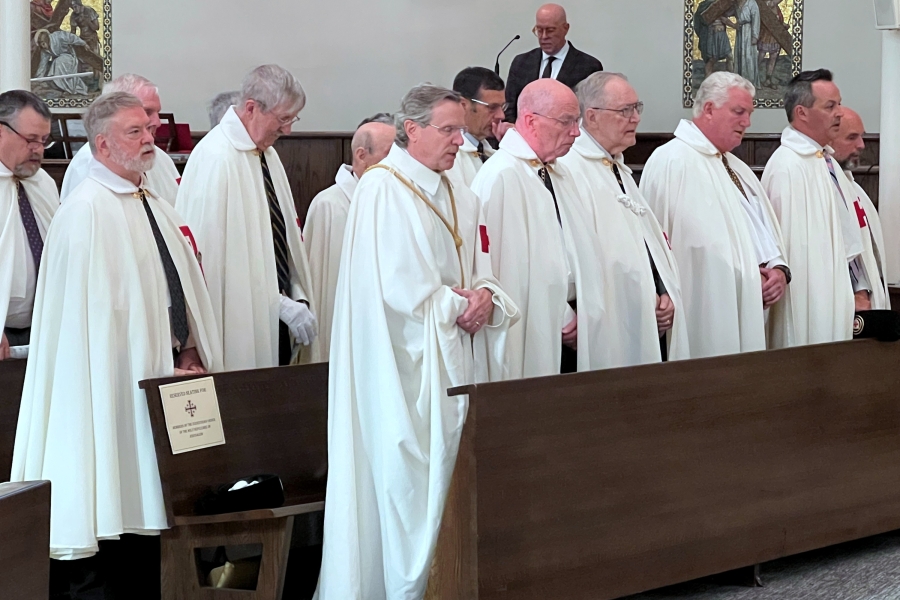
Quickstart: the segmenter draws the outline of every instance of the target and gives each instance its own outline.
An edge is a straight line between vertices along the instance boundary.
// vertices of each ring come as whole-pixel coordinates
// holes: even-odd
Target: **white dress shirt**
[[[568,41],[556,54],[552,55],[555,59],[551,66],[551,79],[557,79],[562,65],[567,55],[570,45]],[[550,56],[546,53],[542,51],[542,59],[538,73],[538,78],[541,78]]]

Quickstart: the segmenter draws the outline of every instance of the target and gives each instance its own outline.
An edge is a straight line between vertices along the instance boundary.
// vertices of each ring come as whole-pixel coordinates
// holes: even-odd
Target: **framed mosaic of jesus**
[[[685,0],[684,31],[683,92],[683,107],[693,107],[693,99],[705,78],[714,72],[724,70],[740,74],[751,82],[757,89],[755,106],[759,108],[781,108],[786,85],[802,68],[803,0]]]

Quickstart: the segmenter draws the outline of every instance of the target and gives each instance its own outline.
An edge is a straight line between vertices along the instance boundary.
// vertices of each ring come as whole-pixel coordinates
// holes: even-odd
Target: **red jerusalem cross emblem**
[[[193,417],[195,412],[197,411],[197,407],[189,400],[185,408],[185,412],[189,413],[190,416]]]

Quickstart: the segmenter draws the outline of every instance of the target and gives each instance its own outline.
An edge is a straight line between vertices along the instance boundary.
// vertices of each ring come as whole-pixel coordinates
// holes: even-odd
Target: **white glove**
[[[313,341],[317,334],[317,319],[304,303],[298,302],[282,296],[280,302],[280,320],[286,324],[294,338],[303,345],[308,345]]]

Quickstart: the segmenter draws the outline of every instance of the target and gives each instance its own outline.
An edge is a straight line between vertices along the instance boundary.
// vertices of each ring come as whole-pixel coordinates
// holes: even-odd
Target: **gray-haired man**
[[[195,148],[185,169],[175,207],[191,227],[203,256],[203,264],[222,342],[226,370],[262,368],[288,364],[299,344],[304,362],[318,359],[317,346],[313,344],[317,330],[309,267],[298,217],[287,176],[273,144],[289,131],[307,100],[301,84],[292,74],[275,64],[256,67],[244,79],[238,104],[228,109],[221,121]]]

